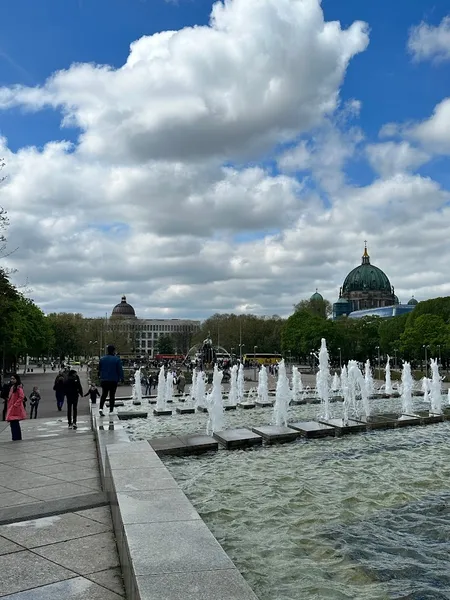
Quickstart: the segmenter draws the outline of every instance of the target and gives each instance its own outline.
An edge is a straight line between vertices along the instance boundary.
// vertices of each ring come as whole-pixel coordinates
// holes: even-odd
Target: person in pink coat
[[[11,376],[11,387],[8,400],[6,418],[10,425],[12,437],[12,441],[17,441],[22,440],[22,436],[20,424],[20,421],[26,419],[26,411],[24,405],[24,391],[22,386],[20,377],[17,373]]]

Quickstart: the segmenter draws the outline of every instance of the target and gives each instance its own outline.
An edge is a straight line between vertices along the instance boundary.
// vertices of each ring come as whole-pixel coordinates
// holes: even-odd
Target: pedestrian
[[[24,406],[24,397],[25,397],[19,374],[14,373],[11,377],[11,386],[9,394],[7,406],[6,419],[10,424],[12,437],[12,441],[17,441],[22,440],[22,436],[20,424],[20,421],[26,419],[26,412]]]
[[[83,392],[79,376],[75,370],[71,369],[65,382],[65,395],[67,398],[67,408],[68,428],[77,430],[77,409],[79,396],[83,396]]]
[[[89,389],[86,394],[84,394],[85,397],[89,395],[90,395],[90,398],[91,404],[96,404],[96,401],[97,397],[100,397],[100,394],[97,388],[94,383],[91,383]]]
[[[178,393],[182,395],[184,392],[186,381],[183,373],[181,372],[180,372],[177,379],[177,385]]]
[[[3,400],[2,420],[6,422],[6,416],[9,394],[12,384],[9,376],[3,383],[2,388],[1,386],[0,396]]]
[[[60,370],[55,380],[53,388],[55,392],[55,396],[56,398],[58,411],[62,411],[65,395],[65,379],[64,374],[62,370]]]
[[[39,390],[37,386],[34,386],[32,391],[29,397],[30,403],[30,419],[32,419],[33,417],[33,411],[34,413],[34,418],[38,418],[37,417],[37,411],[39,403],[41,399],[41,396]]]
[[[115,355],[115,347],[112,345],[107,345],[107,354],[100,359],[99,363],[98,372],[99,378],[101,382],[102,392],[100,400],[100,405],[99,414],[102,418],[104,415],[103,409],[106,399],[109,393],[109,409],[110,417],[114,412],[115,398],[118,382],[124,380],[124,376],[122,362],[119,357]]]

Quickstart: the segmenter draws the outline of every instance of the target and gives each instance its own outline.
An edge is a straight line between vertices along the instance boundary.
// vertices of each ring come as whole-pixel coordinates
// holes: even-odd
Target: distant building
[[[391,317],[413,311],[418,302],[414,297],[406,304],[401,304],[386,274],[380,269],[371,263],[366,244],[365,246],[361,264],[351,271],[345,279],[343,285],[340,289],[339,299],[333,305],[333,320],[346,315],[352,318],[361,318],[365,316],[378,316],[384,318]]]
[[[113,308],[110,319],[112,326],[117,327],[122,331],[128,335],[129,339],[133,339],[136,354],[152,357],[157,353],[157,346],[159,337],[164,336],[171,336],[174,341],[175,354],[186,354],[191,344],[193,335],[200,329],[200,321],[184,319],[138,319],[134,309],[127,301],[125,295],[123,295],[120,303]]]

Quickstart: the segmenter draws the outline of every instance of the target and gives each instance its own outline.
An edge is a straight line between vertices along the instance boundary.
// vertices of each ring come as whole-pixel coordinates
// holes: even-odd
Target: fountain
[[[224,410],[222,393],[221,384],[223,376],[223,372],[219,370],[217,364],[215,364],[213,374],[213,385],[212,390],[207,399],[208,411],[209,416],[206,429],[207,435],[211,435],[217,431],[224,429]]]
[[[298,367],[294,366],[292,369],[292,400],[294,404],[298,402],[301,398],[303,390],[303,385],[301,375]]]
[[[330,419],[329,402],[329,385],[330,379],[329,360],[329,356],[326,344],[326,340],[322,337],[321,346],[319,353],[319,369],[316,378],[316,387],[318,395],[321,401],[321,418],[327,421]]]
[[[442,379],[439,373],[439,365],[437,359],[431,359],[431,364],[432,378],[430,388],[430,401],[431,405],[430,409],[430,413],[437,415],[442,415],[442,398],[441,383]]]
[[[242,363],[240,363],[237,378],[237,403],[239,404],[243,403],[244,399],[244,367]]]
[[[338,375],[335,371],[333,378],[331,387],[331,391],[335,394],[337,394],[339,392],[341,385],[341,383]]]
[[[371,381],[373,387],[373,380],[370,368],[370,362],[366,361],[365,378],[362,374],[356,361],[349,361],[348,378],[349,388],[353,390],[355,417],[364,417],[364,421],[367,421],[370,415],[369,390]],[[360,406],[357,401],[357,390],[359,387],[359,395],[361,402]],[[370,377],[366,377],[369,370]]]
[[[413,382],[410,363],[404,361],[402,372],[402,392],[401,396],[402,406],[402,413],[406,415],[413,415],[412,394]]]
[[[257,399],[256,405],[261,406],[265,406],[271,404],[269,400],[268,385],[268,377],[266,368],[263,364],[260,369],[258,376]]]
[[[197,384],[197,370],[194,366],[192,373],[192,381],[190,389],[190,395],[195,401],[195,395]]]
[[[276,394],[273,415],[273,421],[276,426],[287,426],[288,413],[288,409],[291,397],[291,392],[289,386],[289,381],[286,373],[286,369],[284,359],[282,359],[279,364],[278,377],[276,389]]]
[[[162,415],[171,414],[171,410],[167,410],[166,398],[167,400],[166,391],[167,384],[166,381],[165,370],[164,365],[162,365],[159,372],[158,381],[156,402],[156,406],[154,410],[154,415]]]
[[[368,358],[365,364],[365,376],[364,376],[367,395],[369,397],[373,396],[374,394],[375,388],[372,373],[370,361]]]
[[[202,407],[205,405],[206,387],[206,377],[204,371],[197,372],[196,382],[195,397],[195,408],[197,409]]]
[[[393,392],[393,390],[391,380],[390,362],[390,358],[388,354],[385,369],[385,393],[390,396]]]
[[[450,388],[449,387],[447,394],[448,404],[450,407]]]
[[[236,364],[232,366],[230,376],[230,384],[228,396],[228,400],[227,404],[234,407],[237,403],[238,396],[237,381],[238,371],[238,367]]]
[[[344,365],[341,370],[341,382],[340,382],[342,393],[343,398],[343,402],[342,409],[343,407],[342,415],[342,419],[344,424],[348,423],[349,417],[349,406],[350,400],[348,378],[347,371],[347,367]]]
[[[135,371],[134,376],[134,383],[132,389],[132,401],[133,405],[142,405],[142,394],[141,371],[141,367]]]
[[[174,378],[173,373],[169,370],[166,375],[165,397],[165,400],[166,404],[169,403],[173,402],[174,384]]]
[[[423,393],[423,402],[426,403],[430,403],[430,381],[426,376],[422,378],[421,383],[421,389]]]

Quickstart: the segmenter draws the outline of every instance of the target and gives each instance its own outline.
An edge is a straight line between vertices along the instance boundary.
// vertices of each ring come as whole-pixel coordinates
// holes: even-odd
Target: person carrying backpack
[[[60,371],[55,380],[53,388],[55,394],[57,405],[58,410],[61,411],[64,404],[65,392],[65,380],[64,376],[63,371]]]

